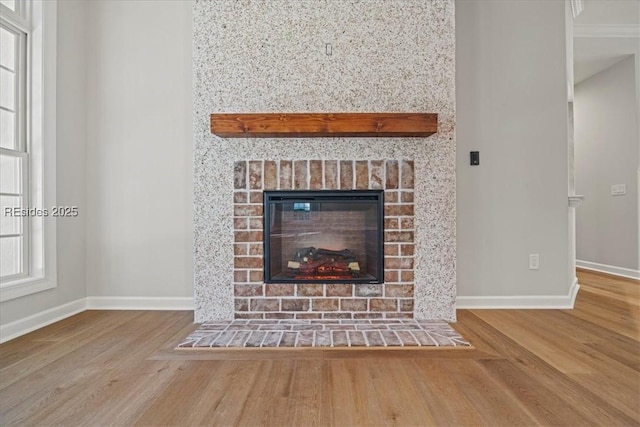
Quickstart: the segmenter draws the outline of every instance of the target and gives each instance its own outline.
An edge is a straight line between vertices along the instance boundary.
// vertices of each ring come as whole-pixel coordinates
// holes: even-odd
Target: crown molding
[[[574,25],[573,32],[574,37],[601,37],[624,38],[631,38],[635,37],[640,38],[640,25],[632,24],[613,24],[607,25],[605,24],[599,25]]]

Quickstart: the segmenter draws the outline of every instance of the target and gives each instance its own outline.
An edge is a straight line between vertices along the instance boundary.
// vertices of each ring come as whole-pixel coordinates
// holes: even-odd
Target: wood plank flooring
[[[0,346],[0,425],[126,426],[195,425],[300,426],[332,425],[467,426],[561,425],[566,426],[640,426],[640,282],[579,270],[580,289],[575,310],[459,310],[455,327],[476,349],[426,350],[270,350],[250,349],[216,351],[174,350],[175,345],[194,329],[192,312],[87,311],[19,338]]]

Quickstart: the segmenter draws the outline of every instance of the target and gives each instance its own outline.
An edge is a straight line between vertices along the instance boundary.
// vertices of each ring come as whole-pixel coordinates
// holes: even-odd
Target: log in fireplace
[[[264,191],[264,278],[266,283],[380,283],[384,282],[383,247],[384,225],[384,199],[382,190],[347,190],[343,191]]]

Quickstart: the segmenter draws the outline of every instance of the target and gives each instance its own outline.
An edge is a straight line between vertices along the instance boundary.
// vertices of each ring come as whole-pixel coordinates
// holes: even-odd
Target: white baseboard
[[[84,311],[86,310],[86,299],[82,298],[77,300],[58,306],[12,322],[0,325],[0,344],[38,329]]]
[[[579,288],[576,278],[573,283],[568,295],[564,296],[458,296],[456,299],[456,309],[573,309]]]
[[[193,297],[87,297],[87,309],[108,310],[194,310],[194,301]]]
[[[0,344],[61,320],[89,309],[104,310],[194,310],[194,301],[192,297],[89,297],[79,299],[9,323],[0,325]]]
[[[640,279],[640,271],[631,269],[613,266],[586,261],[576,260],[576,266],[582,268],[595,271],[602,272],[618,276],[635,279]]]

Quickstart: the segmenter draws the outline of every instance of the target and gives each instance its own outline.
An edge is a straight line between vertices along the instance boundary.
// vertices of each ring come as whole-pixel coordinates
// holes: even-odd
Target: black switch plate
[[[474,166],[480,164],[479,153],[479,151],[471,151],[470,154],[470,165]]]

